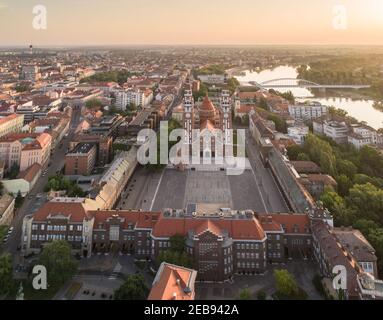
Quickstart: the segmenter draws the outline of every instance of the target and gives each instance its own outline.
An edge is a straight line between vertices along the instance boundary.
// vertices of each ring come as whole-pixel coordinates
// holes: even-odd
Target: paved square
[[[246,170],[242,175],[236,176],[228,176],[225,171],[191,171],[189,170],[182,172],[170,169],[166,169],[164,173],[156,196],[154,200],[153,211],[160,211],[166,208],[183,209],[190,203],[219,204],[223,207],[228,207],[237,210],[242,210],[251,209],[260,212],[266,212],[265,207],[264,200],[261,194],[252,170]]]

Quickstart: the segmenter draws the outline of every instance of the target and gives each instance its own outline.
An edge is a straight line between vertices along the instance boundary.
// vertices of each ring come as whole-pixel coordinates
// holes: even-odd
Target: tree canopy
[[[77,269],[78,265],[71,253],[71,247],[69,243],[63,240],[59,240],[47,244],[43,249],[38,263],[46,267],[48,275],[48,285],[57,287],[63,284],[70,278],[73,276]]]
[[[296,281],[291,273],[288,270],[282,269],[280,270],[274,270],[274,275],[275,283],[277,291],[276,294],[279,299],[305,299],[308,295],[297,285]]]
[[[126,279],[122,286],[115,291],[114,296],[114,300],[146,300],[148,296],[149,292],[146,282],[144,278],[141,274],[136,274],[134,275],[129,275]]]
[[[4,254],[0,256],[0,296],[10,294],[14,289],[15,284],[13,279],[12,270],[12,262],[10,254]]]

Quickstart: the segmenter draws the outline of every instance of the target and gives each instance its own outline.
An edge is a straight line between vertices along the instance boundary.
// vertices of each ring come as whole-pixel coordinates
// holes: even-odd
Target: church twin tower
[[[232,107],[230,93],[227,89],[222,91],[219,97],[219,107],[214,106],[214,105],[207,95],[199,106],[195,107],[195,102],[193,97],[192,90],[186,90],[184,96],[184,104],[183,127],[187,133],[185,144],[193,145],[193,138],[192,129],[199,129],[201,133],[204,130],[208,130],[213,134],[215,130],[221,130],[223,134],[223,145],[232,143],[228,129],[232,129],[232,117],[231,113]]]

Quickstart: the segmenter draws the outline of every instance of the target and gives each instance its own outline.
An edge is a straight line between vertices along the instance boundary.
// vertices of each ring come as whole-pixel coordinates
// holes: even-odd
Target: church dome
[[[208,120],[214,122],[215,120],[216,113],[216,109],[212,102],[210,100],[208,96],[206,96],[199,109],[199,115],[201,123]]]

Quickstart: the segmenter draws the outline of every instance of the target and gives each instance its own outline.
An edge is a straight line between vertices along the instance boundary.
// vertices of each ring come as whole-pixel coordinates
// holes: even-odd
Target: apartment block
[[[81,143],[76,146],[73,150],[66,154],[65,159],[65,175],[90,175],[94,167],[96,162],[97,152],[97,148],[95,144],[89,143]]]

